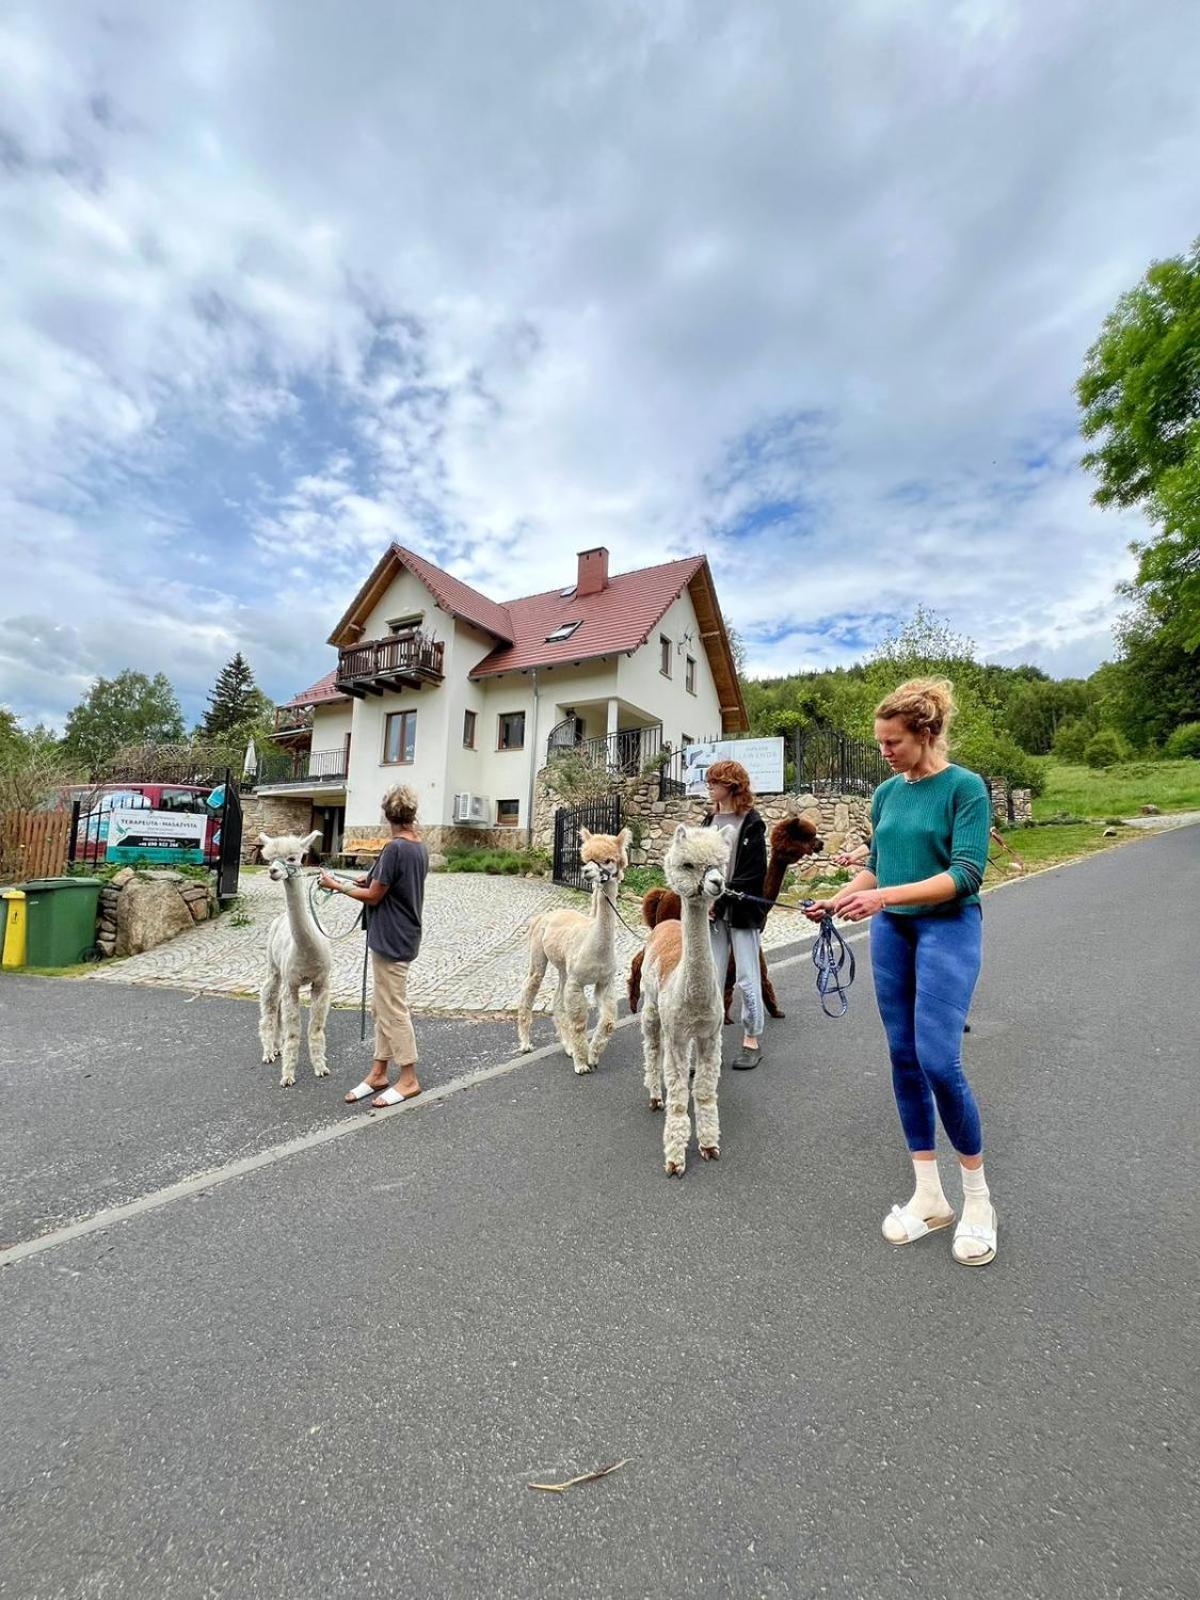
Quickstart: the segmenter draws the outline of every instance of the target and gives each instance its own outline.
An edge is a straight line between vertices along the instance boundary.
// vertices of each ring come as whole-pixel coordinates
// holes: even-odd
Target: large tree
[[[122,746],[180,741],[186,736],[180,704],[168,679],[160,672],[152,678],[127,668],[111,679],[100,678],[67,717],[63,745],[64,756],[92,776],[98,775],[104,763]]]
[[[221,670],[208,697],[208,708],[197,734],[209,741],[227,741],[236,736],[248,736],[260,730],[273,714],[273,704],[257,686],[250,666],[239,651]]]
[[[1098,476],[1097,504],[1141,508],[1157,530],[1153,538],[1133,547],[1140,558],[1134,590],[1157,625],[1188,652],[1200,649],[1200,239],[1188,253],[1152,265],[1141,282],[1121,297],[1087,356],[1077,388],[1084,437],[1097,442],[1083,461]]]

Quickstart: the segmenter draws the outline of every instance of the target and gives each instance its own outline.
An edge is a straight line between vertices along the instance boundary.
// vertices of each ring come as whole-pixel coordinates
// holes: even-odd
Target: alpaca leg
[[[724,1021],[727,1025],[732,1022],[731,1006],[736,980],[736,970],[734,956],[731,949],[728,959],[723,993],[724,1015]]]
[[[326,1059],[326,1022],[331,1003],[332,989],[328,974],[323,979],[313,981],[310,1004],[308,1030],[309,1053],[315,1077],[321,1078],[330,1074]]]
[[[593,1067],[599,1064],[614,1029],[616,1021],[616,1003],[614,979],[611,977],[596,983],[594,994],[598,1013],[596,1026],[589,1042],[588,1059]]]
[[[692,1087],[697,1136],[701,1156],[705,1159],[718,1160],[720,1141],[717,1090],[721,1064],[720,1038],[694,1041],[695,1061],[695,1074]]]
[[[664,1101],[662,1054],[661,1021],[655,999],[648,997],[642,1013],[642,1033],[644,1064],[644,1085],[651,1111],[661,1111]]]
[[[664,1071],[666,1095],[666,1117],[664,1127],[664,1160],[667,1175],[684,1176],[686,1164],[686,1153],[691,1131],[688,1101],[688,1051],[669,1038],[664,1043]]]
[[[281,997],[282,1035],[282,1064],[280,1087],[294,1086],[300,1043],[301,1015],[298,989],[285,981]]]
[[[553,1002],[552,1013],[557,1037],[564,1053],[573,1056],[569,1021],[566,1009],[566,977],[562,969],[557,969],[557,985]]]
[[[759,955],[761,983],[765,1008],[772,1018],[783,1019],[785,1014],[778,1004],[777,998],[768,971],[765,953],[760,947]]]
[[[582,984],[568,974],[565,981],[563,1005],[568,1034],[568,1048],[574,1062],[574,1070],[578,1075],[591,1072],[593,1064],[590,1059],[586,1028],[587,1024],[587,997]]]
[[[547,956],[539,941],[535,946],[531,941],[529,961],[529,970],[518,1007],[517,1020],[519,1053],[527,1053],[532,1050],[531,1031],[533,1004],[543,981],[547,965]]]
[[[272,965],[268,969],[260,994],[260,1015],[259,1028],[263,1062],[268,1064],[273,1062],[279,1057],[279,1040],[280,1028],[279,1005],[282,980],[280,971]]]
[[[637,1014],[639,1006],[641,991],[642,970],[645,951],[640,949],[634,956],[632,961],[627,984],[627,992],[630,1014]]]

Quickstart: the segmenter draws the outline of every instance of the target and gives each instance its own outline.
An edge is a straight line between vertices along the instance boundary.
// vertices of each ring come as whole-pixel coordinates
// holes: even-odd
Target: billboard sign
[[[172,864],[190,863],[203,864],[205,860],[205,840],[208,821],[206,815],[157,810],[115,808],[108,815],[106,858],[109,862],[128,863],[144,861]]]
[[[784,739],[780,737],[718,741],[688,744],[683,751],[683,779],[687,796],[706,795],[707,770],[714,762],[727,759],[737,761],[746,768],[753,791],[764,794],[781,793],[784,788]]]

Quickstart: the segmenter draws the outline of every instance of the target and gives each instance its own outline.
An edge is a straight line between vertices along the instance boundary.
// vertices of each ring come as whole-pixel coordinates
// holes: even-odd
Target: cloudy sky
[[[166,670],[194,717],[219,666],[241,647],[268,693],[283,699],[329,668],[328,631],[388,540],[397,537],[500,600],[570,581],[576,550],[607,543],[616,571],[703,550],[756,673],[849,662],[923,601],[975,639],[988,659],[1084,673],[1106,657],[1136,521],[1090,507],[1072,388],[1104,313],[1154,258],[1182,250],[1200,230],[1200,15],[1189,0],[546,0],[201,0],[8,1],[0,15],[0,704],[57,723],[98,673]]]

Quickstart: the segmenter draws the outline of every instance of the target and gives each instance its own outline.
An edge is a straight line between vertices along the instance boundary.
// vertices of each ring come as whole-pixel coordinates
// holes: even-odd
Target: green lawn
[[[1047,764],[1045,792],[1033,802],[1034,818],[1041,821],[1063,812],[1094,818],[1136,816],[1142,804],[1153,803],[1165,811],[1200,809],[1200,760],[1132,762],[1094,770],[1084,766]]]

